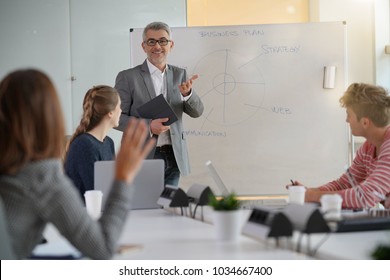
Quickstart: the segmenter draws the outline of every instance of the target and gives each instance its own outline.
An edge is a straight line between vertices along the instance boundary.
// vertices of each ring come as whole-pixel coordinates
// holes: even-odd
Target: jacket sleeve
[[[115,88],[118,92],[121,99],[121,107],[122,111],[119,122],[119,126],[115,129],[121,130],[119,131],[124,131],[125,128],[131,117],[131,112],[132,98],[130,86],[128,81],[126,77],[126,71],[122,71],[120,72],[119,72],[116,78],[115,84]]]

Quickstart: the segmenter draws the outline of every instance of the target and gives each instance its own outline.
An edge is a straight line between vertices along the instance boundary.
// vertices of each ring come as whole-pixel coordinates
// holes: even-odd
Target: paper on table
[[[159,95],[148,102],[144,104],[137,108],[137,111],[142,118],[149,119],[169,118],[169,120],[163,124],[165,125],[169,125],[173,123],[178,120],[178,119],[174,112],[170,106],[167,102],[162,94]]]

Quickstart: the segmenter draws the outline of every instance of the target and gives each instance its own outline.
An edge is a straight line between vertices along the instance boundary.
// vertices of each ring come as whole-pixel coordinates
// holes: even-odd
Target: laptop
[[[135,187],[131,204],[131,209],[153,209],[160,208],[162,207],[156,203],[164,188],[164,161],[159,159],[151,159],[149,160],[144,160],[140,169],[134,180],[134,187]],[[94,186],[96,190],[101,190],[103,193],[102,207],[104,207],[109,194],[114,176],[115,165],[115,161],[96,161],[94,168]]]
[[[238,195],[237,193],[238,198],[241,202],[241,208],[250,209],[257,207],[263,207],[282,208],[287,205],[287,197],[282,196],[248,195]],[[227,196],[230,192],[219,175],[217,171],[210,160],[205,163],[205,164],[212,178],[216,184],[222,196]]]

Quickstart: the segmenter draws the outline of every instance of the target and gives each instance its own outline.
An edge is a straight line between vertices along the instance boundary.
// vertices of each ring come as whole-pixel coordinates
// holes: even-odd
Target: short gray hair
[[[166,23],[160,22],[154,22],[150,23],[144,28],[143,33],[143,41],[145,41],[147,39],[146,36],[147,31],[152,30],[163,30],[167,32],[169,37],[169,38],[166,39],[171,39],[171,32],[170,28]]]

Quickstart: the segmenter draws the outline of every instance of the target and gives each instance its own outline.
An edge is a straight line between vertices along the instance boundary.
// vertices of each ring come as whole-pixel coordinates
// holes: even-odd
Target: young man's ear
[[[361,120],[361,122],[364,128],[365,127],[366,128],[370,123],[371,122],[370,119],[369,119],[365,117],[364,116]]]

